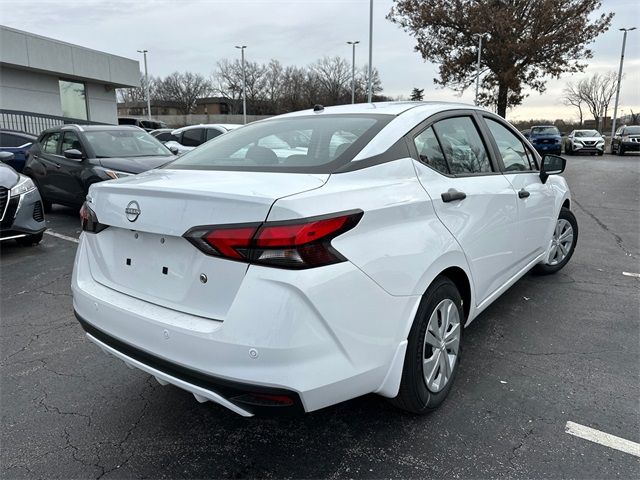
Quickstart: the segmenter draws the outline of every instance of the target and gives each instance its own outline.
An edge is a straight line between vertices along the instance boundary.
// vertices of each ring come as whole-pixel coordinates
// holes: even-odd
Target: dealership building
[[[0,25],[0,127],[37,133],[46,128],[64,123],[96,123],[117,124],[117,113],[116,88],[128,88],[140,86],[140,69],[138,61],[86,48]]]

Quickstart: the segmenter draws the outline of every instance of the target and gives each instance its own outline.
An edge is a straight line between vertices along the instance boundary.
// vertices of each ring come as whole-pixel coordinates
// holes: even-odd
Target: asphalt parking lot
[[[79,227],[76,211],[57,206],[47,219],[49,231],[41,245],[25,249],[8,243],[1,247],[0,399],[2,414],[0,470],[1,478],[325,478],[435,477],[460,478],[516,477],[535,478],[640,478],[640,458],[566,433],[566,422],[573,422],[635,442],[640,442],[640,279],[623,273],[640,273],[640,156],[569,157],[566,175],[573,192],[573,208],[581,228],[576,253],[566,269],[552,277],[525,276],[478,318],[465,332],[461,369],[448,401],[437,411],[422,418],[399,412],[374,394],[300,417],[246,419],[212,403],[197,404],[192,395],[173,387],[162,387],[152,378],[103,353],[86,339],[72,312],[70,280]]]

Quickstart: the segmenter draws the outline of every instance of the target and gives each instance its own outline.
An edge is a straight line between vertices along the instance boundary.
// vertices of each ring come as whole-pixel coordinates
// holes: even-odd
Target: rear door
[[[476,296],[479,304],[516,273],[519,260],[517,248],[520,240],[517,224],[517,196],[512,186],[500,172],[490,156],[490,151],[478,131],[478,120],[472,112],[437,116],[414,131],[410,146],[419,162],[415,162],[418,178],[431,198],[436,212],[441,221],[454,236],[464,251],[472,272]]]

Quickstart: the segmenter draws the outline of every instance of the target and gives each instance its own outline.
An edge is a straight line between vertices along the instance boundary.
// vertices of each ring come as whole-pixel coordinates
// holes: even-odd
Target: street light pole
[[[370,5],[369,28],[369,53],[368,76],[368,103],[372,103],[372,52],[373,30],[373,0],[370,0]]]
[[[619,99],[620,89],[623,67],[624,56],[626,43],[627,33],[628,31],[632,31],[636,29],[636,26],[631,28],[620,28],[619,30],[624,32],[622,46],[620,62],[615,103],[614,108],[614,114],[612,124],[611,136],[610,143],[614,137],[617,117],[617,111]],[[612,154],[613,152],[613,147],[610,146]]]
[[[242,87],[243,105],[243,124],[247,124],[246,115],[246,81],[245,66],[245,62],[244,49],[247,47],[244,45],[242,46],[236,46],[234,47],[241,50],[242,73],[243,81]]]
[[[348,41],[347,44],[352,45],[352,104],[356,103],[355,102],[355,49],[356,45],[360,43],[359,41]]]
[[[140,53],[143,53],[144,59],[145,77],[146,91],[147,113],[147,117],[150,121],[151,117],[150,100],[150,90],[148,74],[147,61],[147,54],[148,50],[144,49],[145,50],[136,50]]]
[[[480,34],[476,33],[478,34],[473,34],[473,37],[478,37],[479,41],[478,48],[477,62],[476,71],[476,77],[475,98],[475,105],[478,105],[479,84],[480,78],[481,61],[482,43],[483,38],[489,34],[486,33]]]

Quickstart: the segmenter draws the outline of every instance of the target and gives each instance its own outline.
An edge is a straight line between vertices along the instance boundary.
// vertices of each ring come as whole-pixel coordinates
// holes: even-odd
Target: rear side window
[[[493,171],[485,146],[471,117],[464,116],[446,119],[435,123],[433,127],[438,139],[451,174],[459,175],[485,173]]]
[[[222,132],[216,129],[207,129],[206,132],[206,137],[205,141],[211,140],[212,139],[222,134]]]
[[[56,132],[45,135],[41,142],[42,147],[42,151],[46,153],[55,154],[57,153],[57,147],[60,136],[60,132]]]
[[[421,161],[427,165],[444,174],[449,174],[450,172],[445,159],[444,154],[432,128],[430,127],[425,130],[415,137],[414,142]]]
[[[202,139],[203,129],[199,128],[195,129],[185,130],[182,135],[182,139],[181,143],[185,146],[194,147],[198,146],[202,144]]]
[[[27,138],[17,135],[10,134],[6,133],[0,133],[0,147],[12,147],[10,148],[21,147],[27,145],[33,142]]]
[[[230,131],[208,142],[201,147],[182,156],[165,168],[178,169],[280,171],[312,173],[330,173],[350,162],[355,156],[393,117],[388,115],[327,115],[305,116],[275,119],[258,122]]]
[[[534,170],[536,165],[532,163],[531,154],[520,140],[504,126],[492,119],[485,118],[487,124],[494,138],[499,150],[504,165],[505,171],[513,172],[514,171],[525,171]]]

